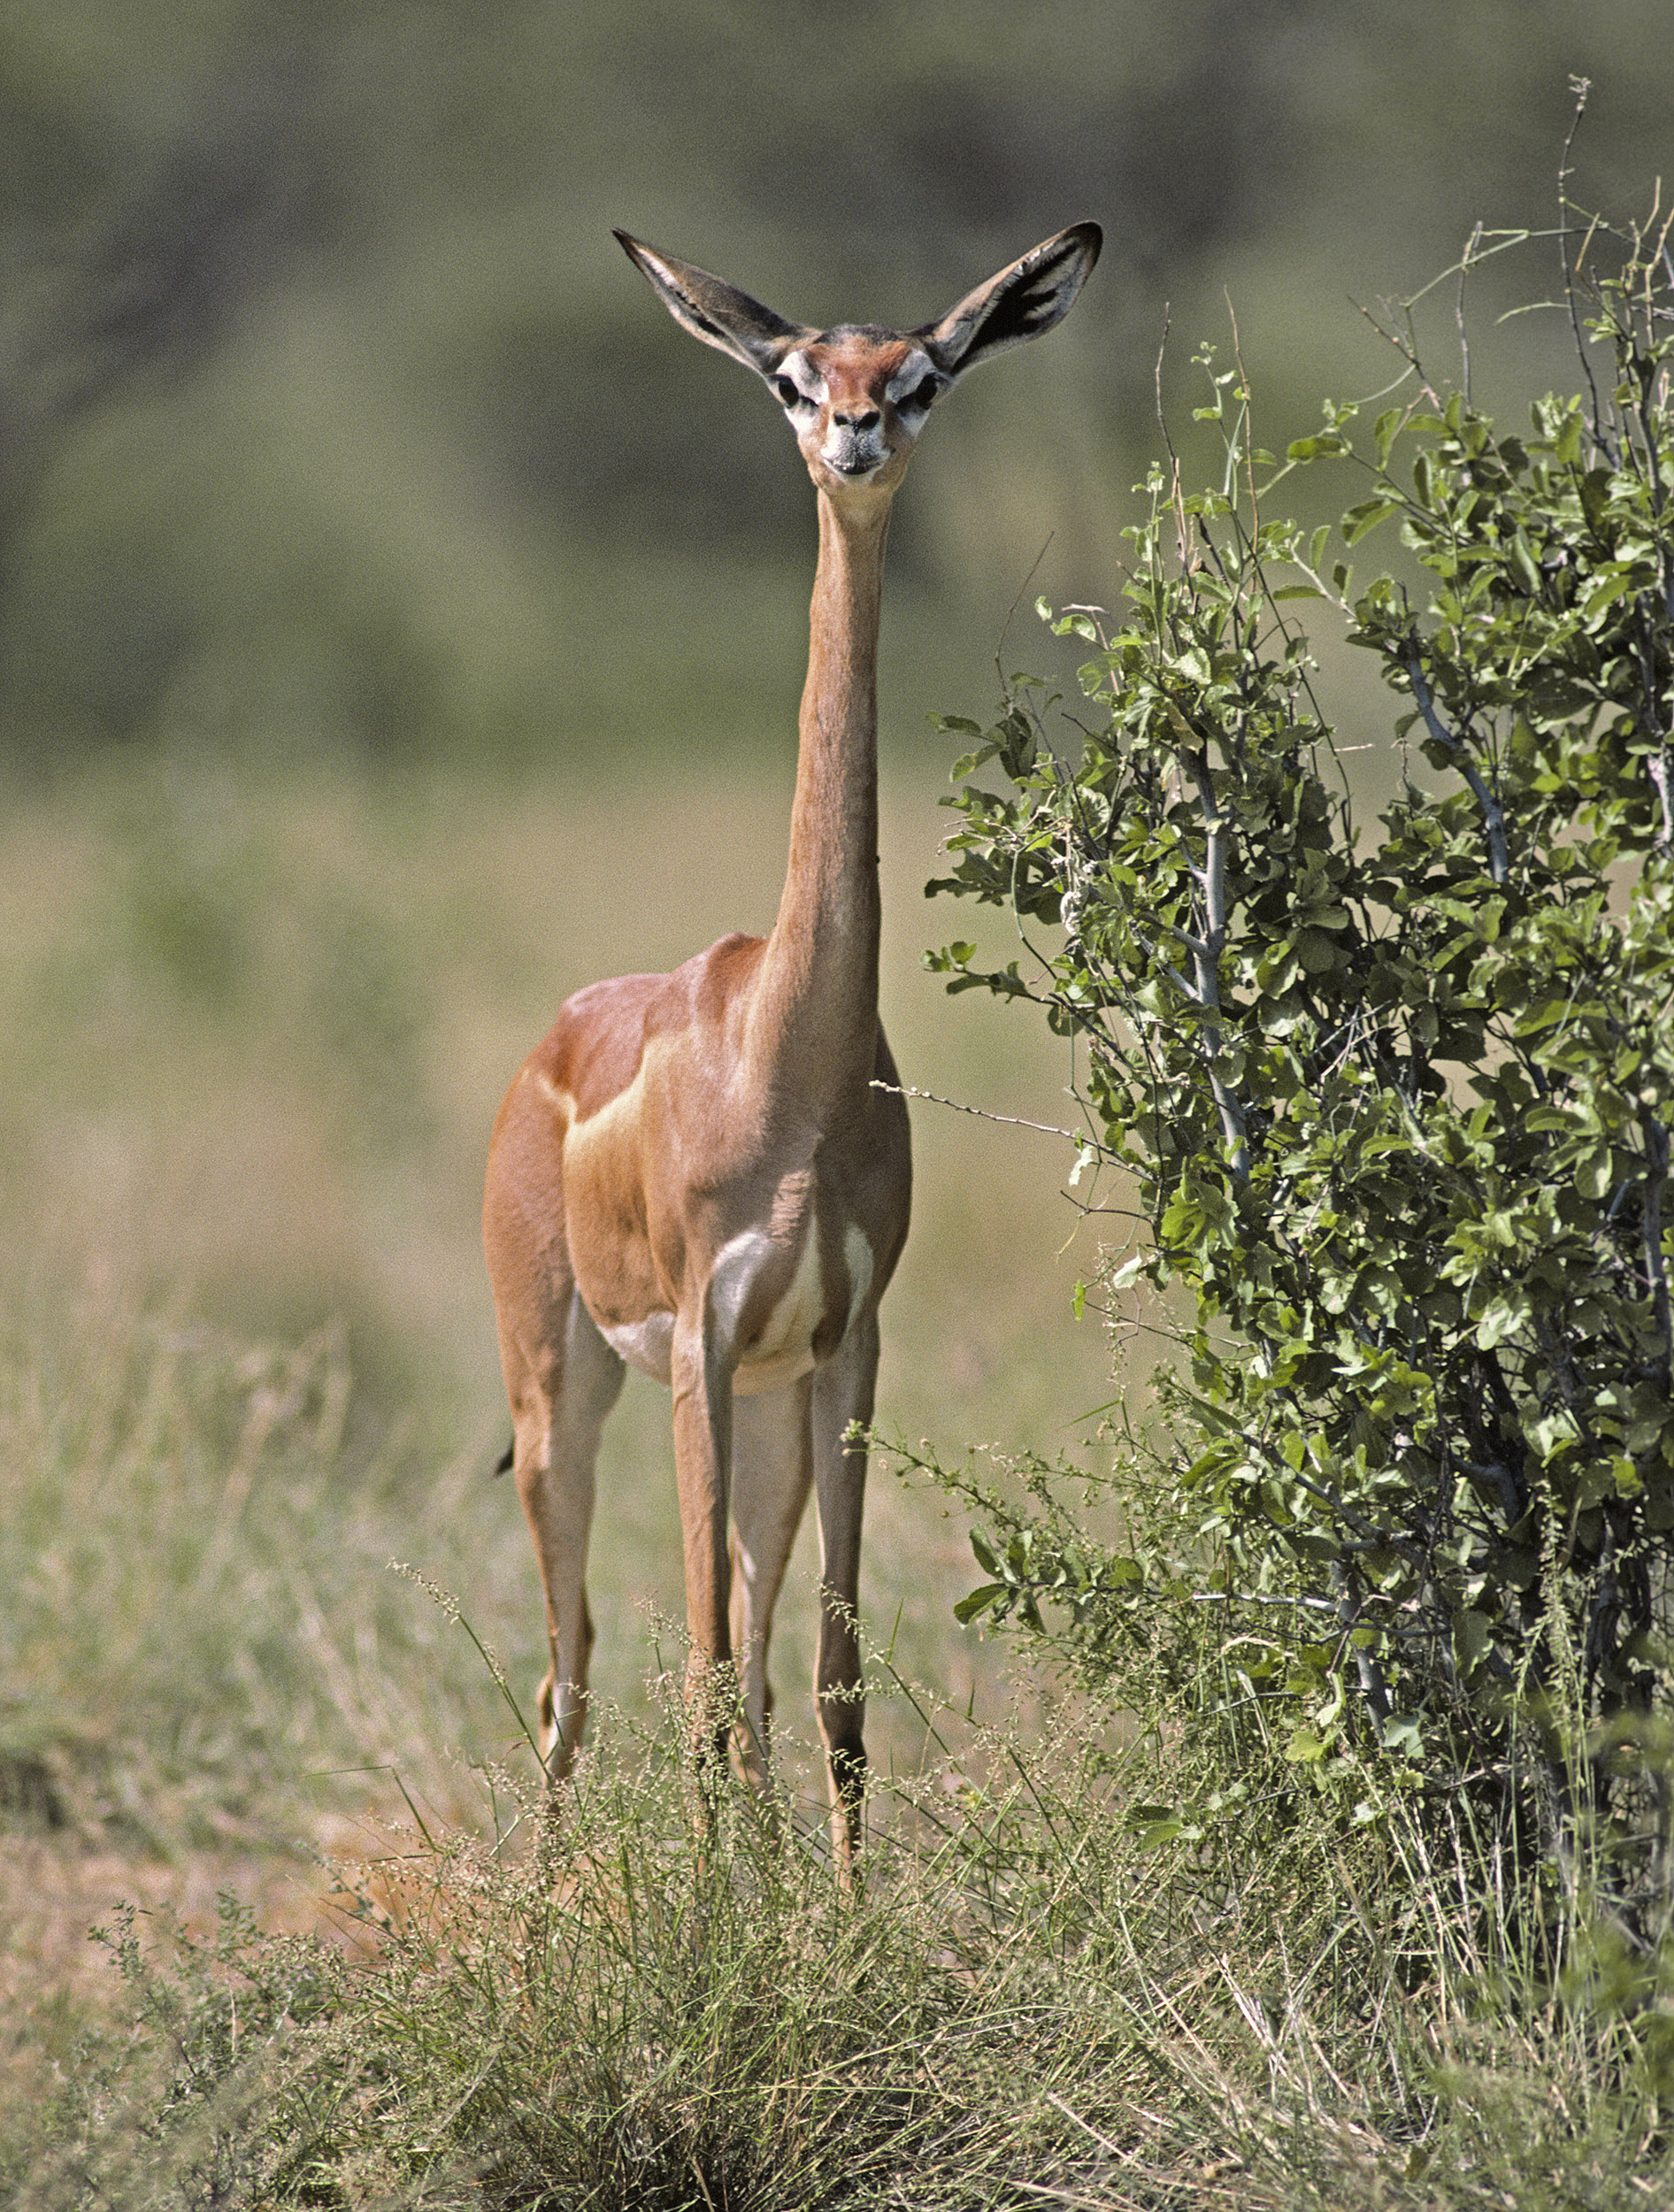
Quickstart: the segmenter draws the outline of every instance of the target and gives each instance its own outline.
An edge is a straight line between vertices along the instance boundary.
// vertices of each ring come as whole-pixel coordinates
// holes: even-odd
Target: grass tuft
[[[532,1762],[484,1774],[486,1818],[475,1831],[391,1830],[381,1850],[341,1872],[327,1924],[305,1937],[268,1935],[230,1898],[212,1934],[126,1915],[105,1932],[124,1991],[117,2017],[66,2078],[32,2162],[32,2205],[388,2205],[595,2208],[969,2206],[1390,2208],[1619,2206],[1674,2184],[1654,2069],[1632,2039],[1606,2046],[1461,1931],[1481,1928],[1480,1898],[1456,1899],[1440,1864],[1428,1898],[1409,1904],[1372,1845],[1314,1823],[1210,1854],[1145,1846],[1124,1809],[1142,1774],[1111,1761],[1097,1713],[1065,1707],[1048,1740],[1027,1747],[1008,1729],[876,1805],[862,1892],[840,1894],[815,1821],[728,1785],[703,1817],[689,1781],[677,1706],[652,1727],[607,1718],[540,1847]]]

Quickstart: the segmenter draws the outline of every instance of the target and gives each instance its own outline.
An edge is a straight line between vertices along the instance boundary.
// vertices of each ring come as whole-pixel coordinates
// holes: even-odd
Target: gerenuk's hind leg
[[[741,1693],[744,1726],[737,1750],[745,1776],[758,1791],[768,1787],[768,1741],[772,1701],[767,1660],[772,1614],[811,1485],[810,1380],[806,1379],[785,1389],[733,1399],[730,1619],[732,1647]]]
[[[549,1348],[539,1369],[526,1369],[521,1391],[514,1388],[514,1467],[519,1494],[534,1539],[545,1595],[550,1665],[539,1694],[541,1750],[554,1780],[567,1775],[580,1745],[585,1720],[588,1663],[595,1633],[586,1599],[585,1564],[595,1493],[595,1468],[603,1426],[622,1388],[625,1364],[602,1337],[577,1292],[572,1287],[559,1344]]]

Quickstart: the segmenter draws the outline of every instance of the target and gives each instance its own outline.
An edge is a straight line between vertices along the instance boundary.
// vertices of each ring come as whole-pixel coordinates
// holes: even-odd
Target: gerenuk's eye
[[[936,397],[941,388],[940,380],[933,375],[927,375],[899,403],[902,407],[922,411],[927,410]]]
[[[781,402],[787,409],[807,403],[804,396],[790,378],[779,374],[773,379],[773,387]]]

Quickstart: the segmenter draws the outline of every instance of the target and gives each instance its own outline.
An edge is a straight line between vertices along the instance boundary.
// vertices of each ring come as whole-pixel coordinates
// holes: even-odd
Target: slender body
[[[540,1695],[542,1748],[555,1779],[567,1772],[582,1734],[592,1629],[583,1579],[600,1432],[630,1363],[671,1386],[690,1644],[688,1683],[701,1746],[719,1743],[733,1664],[743,1695],[740,1756],[754,1781],[766,1785],[767,1648],[774,1603],[810,1488],[817,1501],[823,1559],[815,1698],[832,1780],[833,1845],[845,1866],[856,1843],[864,1778],[863,1676],[856,1626],[866,1455],[846,1433],[871,1418],[879,1348],[878,1308],[907,1233],[911,1172],[906,1109],[879,1023],[876,671],[884,550],[891,503],[930,406],[976,361],[1052,327],[1069,308],[1098,254],[1097,227],[1084,224],[1045,242],[918,331],[793,326],[720,280],[617,234],[680,326],[763,377],[789,419],[815,488],[819,538],[787,879],[769,937],[727,936],[669,975],[622,977],[578,991],[515,1078],[494,1127],[484,1202],[485,1246],[514,1430],[512,1463],[541,1564],[552,1663]]]

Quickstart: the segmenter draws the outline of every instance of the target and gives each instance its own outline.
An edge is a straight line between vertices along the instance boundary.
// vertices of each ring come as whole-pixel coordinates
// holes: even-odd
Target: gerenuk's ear
[[[1071,227],[1034,248],[969,294],[938,321],[912,333],[942,373],[953,378],[1010,347],[1049,332],[1068,311],[1097,260],[1102,235],[1097,224],[1087,222]]]
[[[793,325],[734,287],[704,271],[653,250],[618,228],[613,233],[627,254],[652,284],[672,315],[690,334],[724,352],[764,377],[771,377],[788,352],[818,334],[808,327]]]

